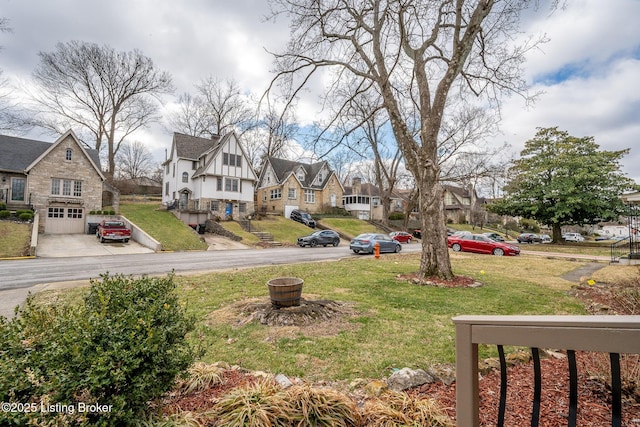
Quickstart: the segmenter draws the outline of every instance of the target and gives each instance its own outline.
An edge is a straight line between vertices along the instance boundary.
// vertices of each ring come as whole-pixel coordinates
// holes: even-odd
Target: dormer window
[[[65,159],[68,161],[72,160],[73,150],[71,148],[67,148],[66,151],[65,155]]]
[[[183,172],[182,175],[182,182],[184,183],[188,183],[188,174],[187,172]]]

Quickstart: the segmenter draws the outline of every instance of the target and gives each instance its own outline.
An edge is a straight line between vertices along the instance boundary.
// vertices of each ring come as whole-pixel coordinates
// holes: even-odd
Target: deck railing
[[[532,426],[538,426],[541,390],[541,381],[538,349],[547,348],[567,350],[569,374],[569,413],[568,426],[575,426],[578,402],[577,383],[577,370],[575,360],[575,350],[609,353],[611,362],[612,392],[612,426],[621,426],[621,394],[619,354],[640,354],[640,316],[459,316],[452,319],[456,327],[456,404],[457,426],[464,427],[479,426],[478,344],[493,344],[498,346],[501,362],[501,380],[500,401],[498,425],[503,425],[506,402],[506,392],[508,383],[504,353],[501,349],[503,345],[528,347],[532,349],[534,364],[534,395],[532,405]]]

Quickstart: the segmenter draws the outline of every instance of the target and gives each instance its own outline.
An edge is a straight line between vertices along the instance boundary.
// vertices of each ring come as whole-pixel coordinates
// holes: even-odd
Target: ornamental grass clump
[[[284,398],[289,404],[290,412],[289,417],[295,426],[356,427],[362,425],[359,411],[354,401],[349,397],[335,390],[324,388],[313,388],[307,385],[293,386],[287,389],[283,392]]]
[[[254,383],[247,384],[232,390],[223,396],[217,403],[215,407],[207,416],[215,422],[214,426],[275,427],[290,427],[289,416],[290,409],[278,386],[273,380],[261,379]]]
[[[188,369],[188,377],[178,383],[178,389],[180,394],[187,395],[193,393],[202,391],[215,386],[222,382],[222,375],[225,369],[215,364],[208,364],[201,362],[197,362]]]
[[[388,391],[378,398],[372,399],[365,403],[363,409],[364,425],[372,427],[418,426],[425,427],[454,427],[451,419],[443,412],[436,402],[430,399],[426,399],[408,396],[407,394],[392,391]]]

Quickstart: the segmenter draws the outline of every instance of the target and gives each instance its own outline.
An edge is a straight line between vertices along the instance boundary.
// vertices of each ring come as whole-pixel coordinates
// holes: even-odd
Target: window
[[[304,191],[305,197],[305,202],[308,203],[315,203],[315,192],[316,191],[307,189]]]
[[[68,161],[72,160],[72,156],[73,152],[72,149],[68,148],[67,147],[65,155],[65,159]]]
[[[196,170],[198,166],[198,162],[196,161],[192,161],[192,170]]]
[[[239,181],[238,179],[226,178],[225,181],[225,191],[239,192]]]
[[[83,209],[79,208],[68,208],[67,211],[67,218],[79,219],[83,217]]]
[[[223,179],[221,178],[217,178],[217,191],[222,191],[223,183]]]
[[[281,189],[272,189],[274,190],[270,190],[270,199],[272,200],[281,198]]]
[[[223,164],[226,165],[232,166],[241,167],[242,163],[242,159],[241,155],[237,155],[228,153],[223,153]]]
[[[188,174],[187,172],[183,172],[182,175],[182,182],[184,183],[188,183]]]
[[[52,179],[51,194],[54,195],[60,194],[60,179],[54,179],[56,178]]]
[[[166,182],[165,185],[165,195],[168,196],[169,194],[169,182]]]
[[[219,211],[219,202],[217,201],[211,201],[210,208],[211,211]]]
[[[66,180],[56,178],[52,178],[51,183],[51,195],[58,195],[80,197],[82,196],[82,181]]]
[[[48,218],[64,218],[64,208],[51,207],[49,208],[48,209]]]
[[[296,199],[296,189],[294,188],[289,188],[288,191],[288,199]]]
[[[239,212],[241,213],[245,213],[246,211],[246,205],[248,204],[244,203],[239,203]]]
[[[12,178],[11,201],[25,201],[25,186],[26,180],[23,178]]]
[[[72,195],[71,194],[71,180],[63,180],[63,195],[68,196]]]

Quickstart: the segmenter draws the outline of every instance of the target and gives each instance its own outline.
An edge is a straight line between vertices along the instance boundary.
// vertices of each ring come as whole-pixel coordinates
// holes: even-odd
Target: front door
[[[181,192],[180,195],[179,208],[180,210],[184,210],[187,208],[188,198],[188,193],[186,192]]]
[[[231,202],[227,202],[225,208],[225,215],[227,218],[232,217],[233,213],[233,203]]]

